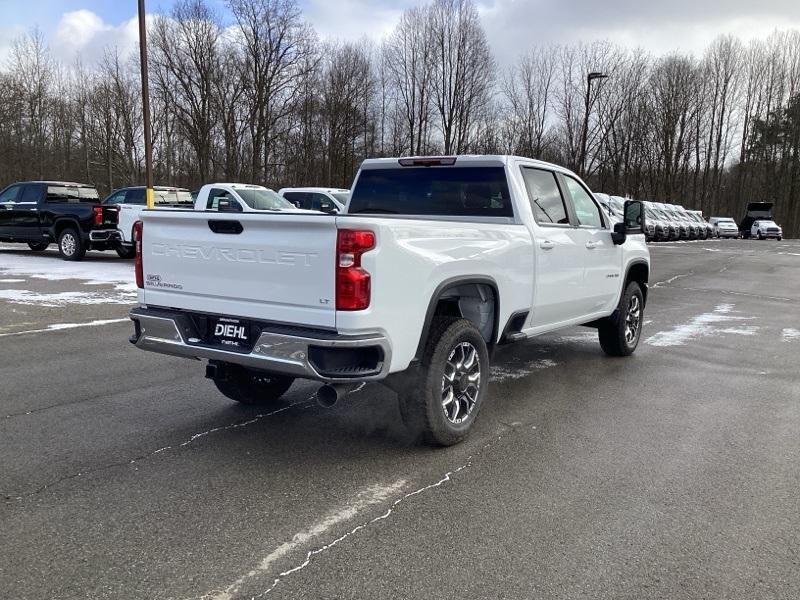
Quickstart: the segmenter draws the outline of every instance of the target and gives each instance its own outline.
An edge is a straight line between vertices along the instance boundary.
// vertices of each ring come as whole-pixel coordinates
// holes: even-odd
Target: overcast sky
[[[501,65],[508,64],[521,52],[532,45],[549,42],[568,43],[605,39],[658,54],[676,50],[699,53],[716,36],[723,33],[735,34],[746,40],[756,37],[765,37],[775,29],[800,28],[800,0],[477,0],[485,29],[495,55]],[[45,34],[55,55],[69,63],[80,53],[87,63],[96,60],[107,45],[117,45],[124,49],[134,49],[137,37],[136,20],[136,0],[0,0],[0,60],[5,61],[14,37],[37,25]],[[403,10],[425,0],[298,0],[305,15],[321,36],[356,40],[364,36],[378,40],[391,30]],[[174,0],[147,0],[148,12],[168,12]],[[225,21],[230,19],[223,0],[210,0]]]

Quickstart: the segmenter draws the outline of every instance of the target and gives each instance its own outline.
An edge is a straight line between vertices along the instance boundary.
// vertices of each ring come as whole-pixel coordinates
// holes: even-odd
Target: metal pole
[[[145,163],[146,179],[146,190],[145,195],[147,208],[152,209],[154,206],[154,196],[152,176],[152,154],[150,108],[149,103],[148,62],[147,56],[145,12],[145,0],[138,0],[138,13],[141,71],[143,116],[144,122]]]
[[[582,140],[580,162],[580,168],[579,175],[584,178],[585,172],[585,164],[587,148],[588,125],[589,119],[590,91],[591,90],[592,74],[590,73],[587,77],[587,85],[585,103],[585,110],[584,121],[582,131]]]

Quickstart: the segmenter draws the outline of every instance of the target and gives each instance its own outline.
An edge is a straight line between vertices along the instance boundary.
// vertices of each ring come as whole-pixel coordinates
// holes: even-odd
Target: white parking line
[[[48,325],[46,328],[6,333],[1,333],[0,337],[7,337],[38,333],[57,331],[86,327],[92,327],[129,321],[129,318],[125,318],[97,320],[88,322],[76,323],[64,323]]]

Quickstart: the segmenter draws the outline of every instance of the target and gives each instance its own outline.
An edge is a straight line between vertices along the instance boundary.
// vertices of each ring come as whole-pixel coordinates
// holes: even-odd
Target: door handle
[[[541,240],[539,244],[539,248],[546,250],[550,250],[554,248],[555,247],[555,243],[549,240]]]
[[[209,220],[208,225],[211,231],[218,234],[241,234],[243,230],[243,227],[239,221],[231,220]]]
[[[590,241],[585,244],[585,245],[587,249],[594,249],[600,245],[600,242],[594,241]]]

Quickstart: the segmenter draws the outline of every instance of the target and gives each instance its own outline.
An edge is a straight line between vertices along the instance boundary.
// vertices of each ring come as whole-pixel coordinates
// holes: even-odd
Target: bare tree
[[[473,0],[435,0],[429,11],[431,45],[432,85],[434,102],[438,115],[444,154],[463,153],[468,147],[472,125],[478,111],[488,102],[494,80],[494,62]]]

